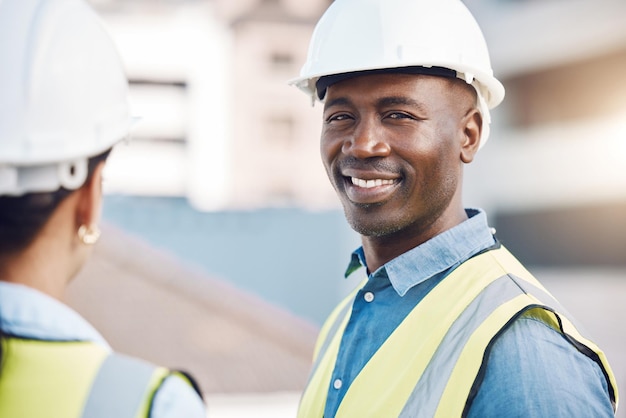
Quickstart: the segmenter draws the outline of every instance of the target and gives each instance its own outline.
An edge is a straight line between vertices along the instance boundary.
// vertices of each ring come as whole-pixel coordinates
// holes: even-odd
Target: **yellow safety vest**
[[[465,416],[481,382],[482,369],[491,345],[499,334],[521,315],[529,315],[538,318],[560,333],[580,351],[598,363],[608,383],[609,393],[615,410],[618,399],[616,380],[603,352],[592,342],[582,336],[566,316],[560,305],[549,293],[503,246],[475,256],[459,266],[430,292],[407,316],[372,357],[350,385],[337,411],[337,418],[369,417],[446,418]],[[315,351],[313,369],[300,403],[298,418],[318,418],[323,417],[328,390],[343,333],[351,314],[351,307],[358,288],[336,308],[322,328]]]
[[[167,368],[158,367],[138,359],[111,353],[97,344],[81,341],[57,342],[5,337],[3,341],[3,360],[0,371],[0,418],[31,418],[38,417],[71,418],[144,418],[148,416],[154,394],[164,379],[172,373]]]

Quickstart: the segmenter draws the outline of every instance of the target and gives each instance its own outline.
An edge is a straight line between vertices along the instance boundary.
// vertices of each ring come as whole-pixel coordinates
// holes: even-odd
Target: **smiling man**
[[[317,25],[301,76],[291,82],[324,104],[321,155],[327,174],[341,201],[349,224],[362,236],[362,246],[353,253],[346,275],[365,267],[368,278],[332,312],[320,333],[311,376],[300,403],[299,417],[613,417],[617,402],[616,381],[601,349],[581,335],[566,311],[496,239],[482,210],[464,208],[462,201],[463,165],[470,163],[489,137],[489,110],[502,101],[505,89],[493,75],[485,41],[475,20],[459,0],[335,0]]]

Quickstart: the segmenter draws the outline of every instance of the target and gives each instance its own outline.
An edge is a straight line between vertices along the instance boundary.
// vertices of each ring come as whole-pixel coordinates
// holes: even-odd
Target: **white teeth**
[[[371,188],[380,186],[385,185],[390,185],[394,183],[394,181],[392,180],[378,179],[370,180],[366,180],[353,177],[351,177],[351,180],[353,184],[359,187],[364,188]]]

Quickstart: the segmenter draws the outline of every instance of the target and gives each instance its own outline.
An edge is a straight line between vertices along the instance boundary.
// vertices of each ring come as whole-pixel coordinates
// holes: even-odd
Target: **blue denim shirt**
[[[613,416],[606,383],[599,367],[591,360],[577,351],[559,334],[539,321],[529,318],[523,318],[516,321],[495,343],[487,365],[485,378],[468,416],[473,418],[504,417],[596,417]],[[362,368],[411,310],[440,282],[457,266],[479,252],[494,245],[495,241],[484,212],[468,208],[466,221],[392,260],[369,275],[367,283],[358,291],[352,307],[352,312],[344,333],[330,384],[324,417],[333,417],[350,385]],[[346,277],[362,266],[367,267],[363,249],[359,248],[352,255]]]
[[[0,326],[5,333],[33,339],[48,340],[65,340],[90,341],[110,350],[109,346],[102,336],[84,319],[77,313],[62,303],[34,289],[22,285],[9,283],[0,281]],[[152,404],[151,417],[158,418],[174,418],[179,417],[202,418],[206,416],[205,408],[201,399],[186,382],[176,376],[171,376],[166,379],[161,387],[156,393]]]

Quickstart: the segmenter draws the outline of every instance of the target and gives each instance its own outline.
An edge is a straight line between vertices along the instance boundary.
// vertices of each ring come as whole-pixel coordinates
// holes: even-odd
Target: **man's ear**
[[[481,113],[477,108],[473,108],[464,118],[463,133],[463,142],[461,145],[461,154],[460,156],[463,163],[468,163],[472,162],[479,148],[482,131],[482,125],[483,121]]]
[[[77,228],[83,225],[88,227],[97,224],[100,219],[100,215],[102,200],[102,174],[105,164],[103,160],[95,168],[91,176],[78,191],[78,203],[76,207],[76,224]]]

